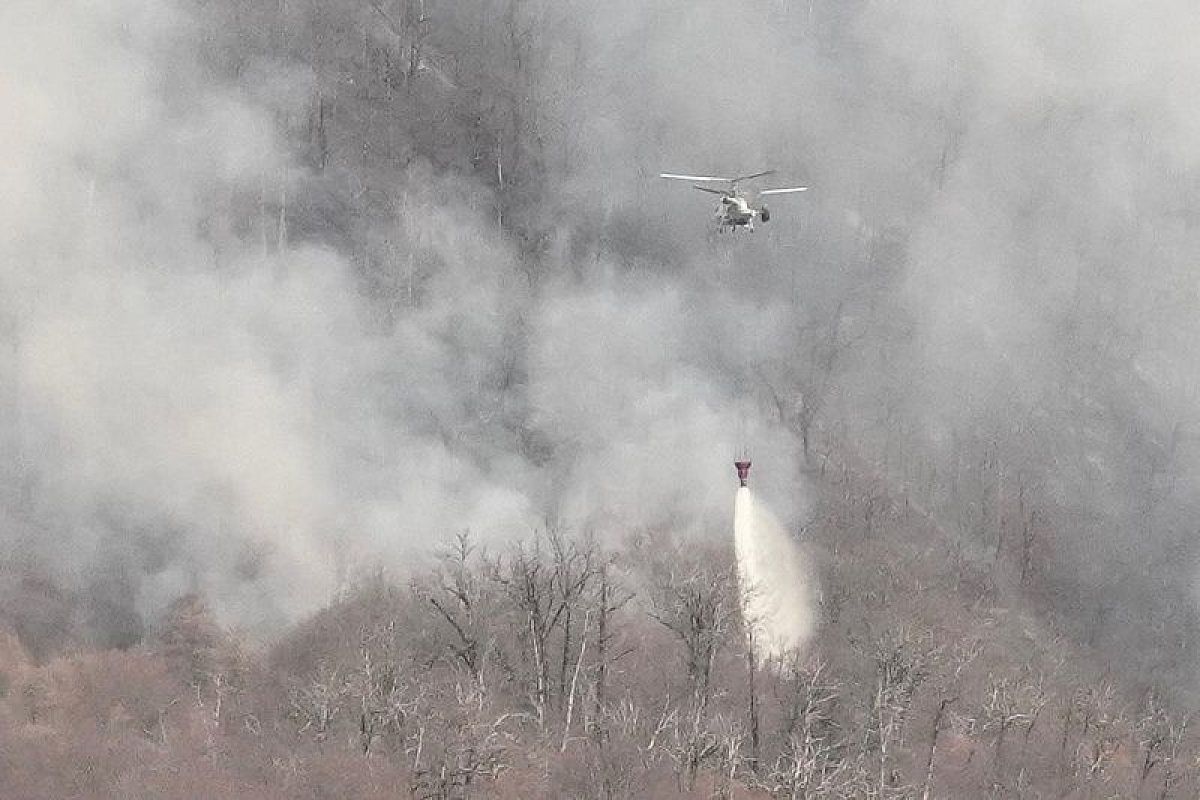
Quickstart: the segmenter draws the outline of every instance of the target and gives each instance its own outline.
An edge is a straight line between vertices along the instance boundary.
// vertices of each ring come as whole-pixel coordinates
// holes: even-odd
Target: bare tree
[[[598,551],[592,538],[569,539],[559,530],[536,534],[530,543],[518,543],[489,563],[489,578],[502,589],[521,621],[519,638],[525,641],[533,679],[533,703],[540,724],[545,725],[547,705],[552,698],[565,696],[573,644],[579,635],[572,629],[573,619],[590,605],[590,594],[598,583],[599,569]],[[557,673],[557,695],[553,683],[551,644],[555,636],[559,636],[560,656]]]
[[[834,717],[835,706],[841,699],[844,686],[828,677],[826,664],[817,658],[806,664],[797,661],[783,682],[790,691],[782,726],[776,738],[781,750],[771,769],[766,773],[764,785],[773,795],[791,798],[849,797],[866,792],[864,764],[860,756],[845,758],[851,749]]]
[[[993,760],[993,766],[996,783],[1003,784],[1004,748],[1007,735],[1014,728],[1021,725],[1026,726],[1026,741],[1047,701],[1041,681],[1033,681],[1024,675],[1014,678],[992,676],[980,713],[983,731],[995,733]]]
[[[484,667],[491,649],[491,635],[484,624],[486,589],[483,578],[476,563],[476,547],[471,541],[470,532],[462,531],[439,554],[433,582],[425,585],[415,584],[415,590],[450,628],[455,640],[451,647],[456,658],[482,686],[484,678]]]
[[[357,706],[359,743],[363,755],[370,756],[376,741],[386,734],[391,734],[397,743],[395,750],[402,750],[408,719],[416,710],[415,693],[404,680],[405,667],[394,647],[395,630],[393,624],[388,624],[385,628],[362,631],[359,666],[348,678],[346,689],[348,696]]]
[[[923,800],[929,799],[933,784],[938,738],[943,726],[943,719],[949,706],[954,702],[956,698],[943,696],[940,700],[932,722],[929,748],[925,766],[921,795]]]
[[[289,716],[298,723],[300,733],[311,732],[318,742],[324,741],[340,711],[342,702],[348,691],[347,681],[336,670],[322,663],[314,675],[291,689],[289,693]]]
[[[728,639],[739,608],[735,568],[728,558],[714,563],[705,554],[698,558],[695,551],[686,555],[678,549],[658,543],[653,552],[648,554],[642,567],[648,571],[646,592],[650,616],[672,633],[682,647],[688,687],[691,695],[687,719],[677,722],[675,728],[681,738],[680,769],[683,786],[690,791],[701,763],[716,750],[716,743],[706,730],[707,714],[712,692],[713,667],[717,652]]]
[[[1137,797],[1146,796],[1148,781],[1152,773],[1158,770],[1162,788],[1160,797],[1167,797],[1179,779],[1180,766],[1179,757],[1190,720],[1185,717],[1181,722],[1173,719],[1159,693],[1153,689],[1147,692],[1141,711],[1134,722],[1133,733],[1136,738],[1140,755],[1134,792]]]
[[[824,407],[833,386],[834,375],[839,359],[853,342],[846,339],[842,329],[846,306],[845,301],[839,303],[827,319],[814,320],[799,328],[798,336],[804,357],[798,370],[794,362],[779,368],[789,376],[772,379],[760,368],[758,372],[761,381],[775,407],[780,422],[799,434],[805,460],[809,457],[814,424]]]
[[[883,792],[897,783],[898,776],[892,766],[893,751],[902,743],[905,726],[915,692],[927,673],[926,656],[922,642],[912,631],[902,629],[884,634],[875,639],[872,655],[875,676],[868,723],[864,730],[864,753],[876,750],[878,761],[877,775],[879,792]]]

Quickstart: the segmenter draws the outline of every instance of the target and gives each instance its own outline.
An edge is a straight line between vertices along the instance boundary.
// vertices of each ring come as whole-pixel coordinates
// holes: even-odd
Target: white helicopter
[[[726,190],[697,185],[693,187],[701,191],[721,195],[721,200],[716,212],[718,232],[724,232],[726,228],[735,232],[741,226],[754,233],[754,221],[757,216],[765,223],[770,220],[770,212],[765,204],[755,206],[739,186],[741,182],[773,174],[773,169],[763,172],[731,178],[715,176],[696,176],[666,173],[660,173],[660,178],[709,183],[713,182],[730,184]],[[807,191],[808,187],[791,187],[760,190],[753,194],[758,197]]]

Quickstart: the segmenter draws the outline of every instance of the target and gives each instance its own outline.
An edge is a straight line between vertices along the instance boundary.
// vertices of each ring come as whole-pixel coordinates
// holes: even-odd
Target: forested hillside
[[[372,576],[262,649],[218,627],[201,598],[187,595],[172,604],[153,634],[128,651],[86,649],[37,664],[11,636],[3,651],[3,774],[8,797],[604,797],[1186,797],[1197,791],[1196,736],[1181,713],[1154,686],[1112,674],[1098,656],[1049,629],[1007,579],[965,565],[951,541],[920,512],[848,470],[830,479],[805,536],[823,585],[820,632],[804,652],[785,662],[758,663],[744,630],[729,547],[682,542],[667,529],[640,532],[618,547],[603,547],[590,538],[543,532],[490,551],[464,534],[439,544],[435,560],[404,583]]]
[[[545,0],[126,0],[111,4],[17,0],[0,11],[0,142],[0,443],[0,793],[5,797],[1184,797],[1196,794],[1196,513],[1200,505],[1196,407],[1198,130],[1194,12],[1177,0],[1048,8],[1029,1],[997,9],[943,2],[549,2]],[[807,558],[816,634],[793,658],[764,664],[743,620],[731,537],[734,453],[752,451],[755,493],[784,520]],[[772,219],[753,235],[715,236],[708,197],[655,178],[661,170],[737,175],[764,169],[809,193],[772,200]]]

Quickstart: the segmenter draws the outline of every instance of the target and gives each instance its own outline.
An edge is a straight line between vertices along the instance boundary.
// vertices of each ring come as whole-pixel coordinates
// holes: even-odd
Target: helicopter
[[[697,176],[667,173],[660,173],[660,178],[706,183],[727,183],[729,188],[721,189],[697,185],[692,188],[709,193],[720,195],[720,204],[716,209],[717,227],[718,232],[723,232],[727,229],[732,232],[743,226],[753,234],[755,217],[760,218],[763,223],[770,221],[770,211],[765,204],[755,206],[745,192],[739,188],[740,183],[773,174],[774,169],[762,172],[730,178],[715,176]],[[808,187],[790,187],[759,190],[753,194],[758,197],[807,191]]]

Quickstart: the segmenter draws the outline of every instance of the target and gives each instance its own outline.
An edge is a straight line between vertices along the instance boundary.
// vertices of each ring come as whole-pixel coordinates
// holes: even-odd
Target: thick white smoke
[[[484,536],[525,532],[539,521],[522,489],[525,465],[492,470],[485,453],[445,441],[443,429],[470,433],[469,401],[484,394],[474,360],[493,360],[510,297],[499,282],[516,271],[515,261],[481,217],[416,206],[432,233],[420,246],[444,265],[426,289],[430,299],[392,332],[376,333],[348,263],[322,247],[288,244],[284,225],[259,211],[261,197],[286,189],[290,170],[274,120],[251,96],[204,75],[190,24],[167,3],[129,1],[120,3],[12,4],[0,40],[0,98],[7,117],[0,138],[10,154],[0,169],[0,304],[2,431],[12,457],[5,465],[6,513],[26,521],[24,541],[71,589],[83,591],[118,574],[135,587],[130,604],[150,615],[183,591],[204,592],[227,621],[262,630],[321,605],[337,587],[339,573],[362,564],[402,562],[413,546],[466,527]],[[18,527],[10,523],[0,533],[10,541]]]
[[[304,118],[305,77],[261,62],[249,66],[259,78],[239,85],[214,76],[199,54],[205,38],[182,4],[159,0],[15,2],[0,10],[0,142],[8,155],[0,162],[0,441],[13,456],[0,465],[0,548],[51,566],[56,580],[84,597],[119,583],[122,609],[148,618],[182,592],[204,592],[226,622],[266,631],[324,604],[349,569],[405,564],[413,552],[464,528],[485,539],[524,535],[553,515],[572,529],[669,524],[686,534],[717,526],[737,400],[710,330],[724,297],[667,277],[626,278],[621,268],[599,261],[586,279],[530,290],[529,268],[495,225],[486,188],[415,165],[395,188],[397,215],[379,235],[394,243],[380,283],[401,287],[394,298],[367,297],[347,256],[318,244],[330,231],[310,223],[307,235],[277,205],[302,204],[310,174],[287,153],[280,117]],[[765,437],[788,440],[775,422],[755,420]],[[340,189],[336,158],[320,180]],[[793,474],[781,447],[779,482]]]
[[[740,487],[736,494],[734,522],[735,546],[745,622],[754,638],[758,658],[762,661],[785,659],[799,650],[812,634],[814,625],[811,577],[800,548],[770,511],[756,502],[748,487]]]

